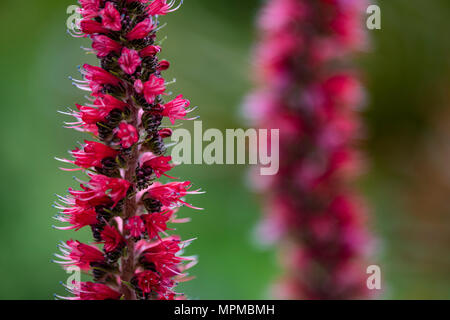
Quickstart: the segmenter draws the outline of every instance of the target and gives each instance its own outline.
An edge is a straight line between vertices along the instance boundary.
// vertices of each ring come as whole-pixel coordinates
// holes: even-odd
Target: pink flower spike
[[[141,59],[136,51],[125,47],[126,48],[123,48],[121,56],[118,60],[118,62],[122,70],[126,73],[130,75],[134,74],[136,70],[137,67],[141,65]]]
[[[148,35],[155,27],[151,18],[149,18],[137,24],[126,36],[126,38],[130,41],[141,39],[147,37]]]
[[[376,295],[375,291],[368,290],[366,273],[367,259],[371,254],[373,243],[366,224],[367,214],[354,189],[361,158],[357,149],[361,126],[359,111],[364,96],[359,79],[354,75],[352,58],[365,49],[365,28],[362,22],[367,4],[362,0],[268,0],[264,6],[259,21],[260,42],[257,46],[255,61],[256,90],[247,99],[246,110],[254,125],[261,129],[279,129],[279,144],[280,158],[278,170],[269,176],[264,176],[263,170],[254,170],[253,181],[255,189],[261,192],[265,210],[265,217],[257,235],[263,244],[278,243],[281,248],[281,265],[283,269],[283,277],[275,288],[275,299],[329,300],[367,299]]]
[[[67,30],[71,36],[92,41],[92,48],[81,48],[98,58],[97,66],[86,64],[78,70],[83,75],[81,80],[71,79],[73,85],[89,94],[86,98],[89,102],[76,104],[75,108],[60,113],[74,118],[64,123],[64,127],[94,135],[95,141],[84,141],[70,151],[71,157],[56,160],[73,165],[62,170],[69,171],[81,170],[89,178],[85,181],[73,177],[79,184],[79,188],[68,188],[68,195],[58,196],[53,207],[59,211],[54,218],[59,222],[55,229],[79,231],[82,227],[92,235],[91,245],[71,240],[61,244],[56,263],[65,268],[76,266],[91,278],[92,282],[73,281],[63,286],[71,293],[72,297],[57,297],[70,300],[177,300],[186,298],[175,290],[178,284],[193,279],[185,271],[197,263],[195,258],[182,256],[183,249],[193,240],[181,241],[179,236],[170,234],[174,231],[168,224],[187,222],[190,218],[176,219],[176,207],[192,206],[185,202],[184,195],[200,193],[198,189],[190,192],[190,182],[162,185],[160,179],[173,178],[167,174],[173,166],[164,139],[172,135],[172,129],[163,127],[166,84],[160,73],[169,67],[169,63],[157,57],[162,48],[155,44],[159,27],[158,17],[154,17],[149,13],[162,14],[172,11],[175,1],[133,0],[77,0],[82,7],[76,11],[83,16],[80,26],[81,30]],[[168,104],[166,111],[173,119],[183,117],[182,103],[176,101]],[[346,160],[342,157],[336,157],[336,163]],[[153,198],[146,197],[150,191]]]
[[[100,12],[101,18],[102,16],[102,26],[106,28],[115,31],[120,31],[122,27],[120,14],[117,10],[112,2],[107,2],[104,9]]]

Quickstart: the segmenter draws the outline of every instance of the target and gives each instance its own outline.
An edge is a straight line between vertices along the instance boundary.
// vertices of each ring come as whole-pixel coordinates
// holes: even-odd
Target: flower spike
[[[355,72],[347,68],[348,61],[352,54],[365,47],[365,35],[361,23],[366,5],[366,0],[268,0],[261,13],[259,24],[261,40],[257,46],[255,55],[256,65],[255,71],[258,87],[247,99],[245,114],[258,127],[268,129],[279,129],[280,160],[278,174],[270,176],[252,175],[255,189],[263,193],[266,210],[265,218],[258,229],[257,238],[266,245],[275,242],[283,245],[282,263],[285,273],[274,289],[274,296],[283,299],[349,299],[370,297],[366,284],[366,256],[370,254],[371,238],[365,223],[365,209],[350,186],[360,167],[360,157],[355,148],[355,139],[359,137],[360,127],[357,111],[363,96],[362,87]]]
[[[87,102],[61,113],[75,118],[65,123],[65,127],[88,133],[95,139],[86,140],[70,152],[70,157],[56,159],[65,163],[64,171],[78,170],[87,175],[87,179],[74,178],[79,184],[79,188],[69,188],[67,196],[58,196],[54,206],[59,212],[54,218],[63,225],[54,227],[60,230],[78,230],[89,227],[93,240],[90,244],[72,240],[60,243],[55,262],[64,268],[75,267],[92,276],[92,281],[82,282],[75,281],[64,285],[71,296],[56,298],[74,300],[156,300],[181,299],[184,295],[175,291],[176,284],[191,279],[185,271],[195,265],[196,258],[182,256],[185,243],[178,236],[170,235],[173,230],[172,224],[188,222],[189,218],[176,218],[178,207],[185,205],[195,209],[183,199],[186,195],[200,193],[189,190],[191,183],[179,181],[164,185],[157,180],[163,177],[178,179],[168,175],[173,166],[171,156],[164,156],[167,149],[163,139],[171,136],[173,130],[161,126],[164,118],[168,121],[187,120],[189,102],[180,96],[170,102],[163,100],[167,83],[160,73],[171,66],[168,61],[158,59],[157,55],[161,50],[160,43],[156,43],[156,34],[161,28],[158,17],[174,11],[179,8],[176,1],[156,0],[80,0],[82,19],[79,32],[71,34],[76,37],[84,37],[92,39],[92,49],[84,49],[89,53],[95,54],[100,61],[99,66],[84,64],[79,70],[82,76],[81,80],[70,79],[75,86],[91,94]]]

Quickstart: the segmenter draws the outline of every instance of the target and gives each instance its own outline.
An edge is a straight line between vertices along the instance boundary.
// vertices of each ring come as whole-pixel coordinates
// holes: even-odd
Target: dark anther
[[[146,188],[151,185],[151,181],[156,177],[153,175],[153,171],[152,168],[147,166],[148,167],[137,167],[136,170],[136,181],[138,190],[142,190]]]
[[[111,177],[119,177],[120,173],[116,159],[112,158],[106,158],[102,160],[102,167],[96,168],[96,171],[101,174]]]
[[[164,155],[167,150],[167,149],[165,145],[161,136],[157,135],[154,135],[146,144],[146,145],[152,152],[154,154],[158,156],[160,156]]]
[[[150,212],[160,212],[162,208],[162,203],[158,200],[149,198],[145,198],[143,201],[145,208]]]
[[[107,269],[108,271],[109,267],[107,264],[100,262],[91,262],[90,265],[92,269],[92,270],[94,281],[98,282],[99,281],[107,274]]]

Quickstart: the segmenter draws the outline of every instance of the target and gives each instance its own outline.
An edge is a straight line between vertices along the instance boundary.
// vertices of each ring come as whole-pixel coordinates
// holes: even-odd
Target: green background
[[[369,264],[380,264],[383,273],[384,298],[450,298],[450,239],[449,206],[442,200],[442,214],[430,224],[428,206],[417,214],[408,204],[412,196],[409,186],[421,183],[420,171],[416,166],[434,128],[434,120],[450,105],[447,90],[450,83],[449,52],[450,1],[446,0],[386,0],[378,2],[382,11],[382,30],[368,32],[372,39],[372,49],[358,61],[365,70],[369,104],[363,115],[368,133],[364,144],[368,157],[369,170],[360,183],[372,207],[372,229],[380,239],[378,255]],[[76,185],[70,174],[59,171],[54,156],[65,156],[66,152],[85,136],[61,127],[65,117],[55,112],[83,101],[83,93],[72,86],[67,76],[78,76],[76,66],[86,62],[95,63],[94,57],[85,55],[79,46],[89,46],[85,40],[75,39],[66,34],[66,9],[74,0],[2,0],[0,4],[0,27],[2,38],[0,56],[1,136],[2,140],[0,210],[0,299],[51,299],[54,293],[64,293],[59,283],[68,276],[58,266],[50,262],[58,241],[74,237],[89,240],[87,232],[72,233],[52,229],[54,211],[51,205],[57,193],[64,194],[67,187]],[[197,278],[179,288],[194,299],[260,299],[269,297],[268,284],[279,275],[275,250],[258,248],[251,234],[260,216],[257,197],[247,187],[246,166],[186,165],[176,169],[175,175],[187,179],[208,192],[204,195],[190,196],[190,202],[207,210],[200,212],[185,208],[180,215],[192,217],[192,223],[179,225],[177,231],[185,238],[198,237],[188,249],[188,254],[198,254],[201,262],[191,271]],[[173,62],[166,78],[176,77],[177,81],[170,89],[176,93],[183,93],[197,106],[204,128],[233,128],[246,127],[239,112],[242,99],[250,89],[251,50],[254,43],[254,23],[260,0],[230,0],[224,1],[186,0],[184,6],[177,12],[162,19],[169,25],[160,32],[160,37],[168,36],[161,56]],[[421,195],[434,192],[433,182]]]

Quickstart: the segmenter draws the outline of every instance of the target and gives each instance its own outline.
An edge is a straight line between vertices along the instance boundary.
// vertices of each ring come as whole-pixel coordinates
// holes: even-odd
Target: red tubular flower
[[[196,209],[201,209],[195,207],[181,199],[188,194],[197,194],[201,193],[200,190],[188,191],[191,187],[191,181],[186,181],[184,182],[173,182],[163,185],[159,183],[156,183],[151,186],[144,197],[144,199],[153,199],[159,201],[163,206],[172,207],[176,207],[184,205]]]
[[[180,95],[168,103],[166,103],[163,107],[162,115],[168,117],[172,124],[174,124],[177,119],[183,119],[188,120],[190,119],[185,119],[186,114],[192,110],[190,110],[185,109],[190,106],[190,101],[182,98],[182,95]]]
[[[143,162],[142,167],[148,167],[152,169],[155,174],[157,178],[159,178],[163,175],[170,178],[174,178],[172,177],[167,175],[165,172],[169,171],[175,166],[169,162],[173,161],[171,156],[157,156],[151,155],[150,157],[142,159],[140,160]]]
[[[122,122],[116,130],[116,137],[120,139],[120,143],[122,147],[122,148],[126,149],[131,147],[136,143],[139,141],[139,136],[137,131],[135,127],[132,125]]]
[[[79,2],[81,6],[81,10],[80,12],[84,18],[88,19],[93,18],[94,18],[99,15],[98,14],[100,10],[100,0],[79,0]]]
[[[164,79],[160,78],[153,74],[152,74],[147,82],[145,82],[143,88],[144,96],[146,100],[149,104],[153,104],[157,96],[163,94],[165,90],[165,83]]]
[[[90,18],[84,18],[80,23],[80,27],[83,33],[87,35],[104,33],[108,33],[108,29],[104,28],[101,23],[88,19]]]
[[[153,56],[160,52],[161,51],[161,47],[159,46],[151,45],[146,47],[139,52],[139,55],[142,57],[148,57]]]
[[[191,182],[176,182],[164,185],[155,180],[164,176],[176,179],[167,174],[172,168],[171,157],[165,156],[166,148],[162,139],[172,136],[172,129],[160,127],[164,116],[171,120],[184,119],[188,100],[180,99],[164,104],[165,81],[160,72],[169,67],[168,61],[160,61],[157,55],[162,49],[154,43],[159,22],[155,15],[163,15],[174,10],[174,2],[151,0],[80,0],[82,17],[81,30],[75,37],[89,37],[92,41],[92,51],[100,60],[100,66],[84,65],[80,70],[84,79],[72,81],[79,88],[92,94],[87,104],[76,104],[76,109],[64,113],[75,118],[74,122],[66,122],[66,127],[90,133],[95,141],[88,141],[70,152],[74,159],[57,159],[78,167],[64,170],[82,170],[88,177],[87,181],[80,181],[80,189],[69,188],[67,196],[59,196],[55,206],[60,212],[54,219],[66,225],[54,227],[61,230],[78,230],[87,226],[92,232],[93,240],[90,245],[71,240],[61,244],[57,262],[64,267],[74,266],[93,277],[93,282],[74,282],[66,286],[72,297],[60,297],[73,300],[140,299],[181,299],[183,295],[174,291],[178,282],[190,280],[186,271],[195,264],[195,257],[180,257],[181,252],[188,243],[168,234],[172,229],[169,224],[187,222],[189,218],[177,219],[175,207],[185,206],[194,207],[184,201],[184,196],[199,192],[189,190]]]
[[[150,238],[153,238],[158,237],[159,233],[165,233],[165,230],[168,230],[167,225],[171,217],[171,213],[174,211],[169,210],[165,212],[160,212],[143,215],[142,218],[144,222],[145,228]]]
[[[106,36],[102,35],[95,35],[91,37],[93,42],[92,47],[96,53],[98,58],[103,58],[107,56],[112,52],[116,52],[114,53],[120,52],[121,48],[122,48],[120,44]]]
[[[130,41],[141,39],[142,39],[148,36],[151,31],[154,30],[155,26],[151,18],[149,18],[137,24],[126,36],[126,38]]]
[[[120,79],[119,79],[103,69],[102,68],[85,64],[83,67],[84,70],[82,72],[86,80],[82,81],[75,82],[76,86],[83,90],[91,90],[94,95],[98,95],[104,91],[106,84],[117,88],[120,84]],[[87,88],[85,84],[87,82],[88,86]]]
[[[178,9],[178,7],[174,8],[173,7],[176,1],[175,0],[171,0],[170,3],[167,3],[167,0],[155,0],[149,5],[147,10],[150,15],[165,15],[170,12],[174,11]]]
[[[141,60],[138,53],[134,50],[129,49],[125,47],[122,51],[121,57],[119,58],[118,62],[123,71],[128,74],[131,75],[135,73],[137,67],[139,67],[141,63]]]
[[[116,9],[113,3],[111,2],[107,2],[104,9],[100,12],[100,15],[102,19],[102,26],[106,28],[115,31],[120,31],[122,26],[121,25],[121,21],[120,14]]]
[[[75,297],[60,297],[70,300],[119,300],[122,295],[119,291],[113,289],[109,286],[105,284],[100,283],[86,282],[73,282],[73,287],[68,289]]]
[[[91,263],[95,262],[99,263],[103,262],[105,258],[102,252],[94,246],[84,244],[77,241],[70,240],[65,243],[61,243],[59,247],[63,255],[55,254],[56,258],[57,257],[63,260],[55,262],[68,266],[78,266],[81,270],[86,271],[90,269]]]
[[[104,243],[104,250],[108,253],[122,248],[125,244],[125,240],[123,237],[116,228],[110,226],[106,226],[102,232],[101,235],[102,242]]]
[[[61,222],[66,222],[70,224],[70,226],[64,227],[54,227],[61,230],[69,230],[73,229],[78,230],[86,226],[94,225],[98,223],[97,213],[96,210],[88,205],[81,204],[81,206],[74,206],[70,208],[66,208],[62,211],[61,215],[56,216],[55,219]]]
[[[87,169],[93,167],[100,168],[104,166],[103,161],[107,159],[111,159],[114,160],[118,156],[119,152],[99,142],[85,141],[85,144],[80,151],[78,148],[70,152],[75,159],[74,161],[63,159],[60,160],[62,161],[74,164],[80,168],[78,169],[71,169],[74,170]],[[71,170],[69,169],[62,169],[65,170]]]
[[[285,246],[282,262],[285,271],[275,293],[281,298],[296,299],[347,299],[368,297],[364,262],[370,252],[371,238],[366,229],[364,208],[349,186],[359,169],[359,156],[353,145],[359,136],[360,122],[356,113],[363,97],[361,85],[355,73],[343,66],[348,64],[338,62],[348,58],[365,44],[361,24],[365,0],[336,1],[332,0],[269,0],[262,13],[259,23],[262,38],[256,53],[256,70],[259,87],[247,100],[247,115],[259,128],[280,129],[280,159],[278,175],[268,177],[255,176],[255,186],[265,194],[266,217],[260,228],[260,238],[265,242],[278,241]]]
[[[125,229],[128,230],[130,235],[135,238],[140,238],[141,236],[145,231],[145,225],[142,219],[142,216],[133,216],[126,222]]]

